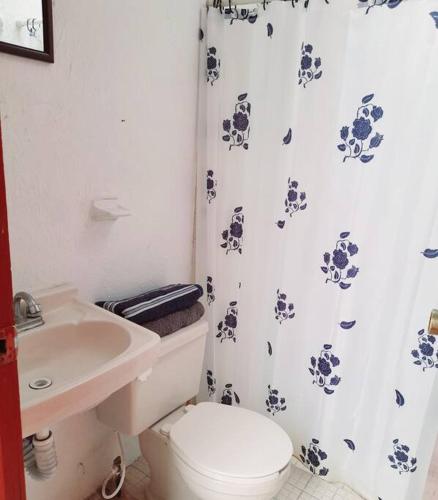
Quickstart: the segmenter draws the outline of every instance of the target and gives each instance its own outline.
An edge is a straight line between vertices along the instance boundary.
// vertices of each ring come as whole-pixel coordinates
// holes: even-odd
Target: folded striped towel
[[[196,284],[172,284],[142,293],[136,296],[116,301],[100,301],[95,304],[135,323],[140,324],[155,320],[172,313],[191,307],[203,294],[203,290],[201,286]]]
[[[203,306],[200,302],[196,302],[192,306],[186,309],[172,313],[166,316],[153,321],[147,322],[141,325],[156,333],[161,337],[164,337],[173,333],[183,328],[191,325],[200,319],[204,314],[205,310]]]

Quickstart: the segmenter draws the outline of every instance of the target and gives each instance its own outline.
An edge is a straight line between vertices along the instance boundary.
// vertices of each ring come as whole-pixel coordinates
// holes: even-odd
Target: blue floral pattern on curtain
[[[268,413],[274,415],[279,412],[287,410],[286,402],[285,398],[280,396],[278,390],[268,385],[268,396],[266,400],[266,404]]]
[[[298,186],[298,182],[289,178],[288,181],[288,189],[287,196],[284,201],[285,208],[284,210],[287,215],[291,218],[297,212],[305,210],[307,207],[306,193],[303,191],[299,191]],[[278,220],[276,224],[281,230],[285,225],[285,220]]]
[[[240,255],[242,252],[243,241],[244,225],[244,216],[242,207],[236,207],[232,216],[231,221],[229,228],[222,232],[222,239],[225,241],[220,246],[225,249],[227,254],[231,251],[237,251]]]
[[[350,234],[349,232],[341,232],[339,238],[332,253],[325,252],[323,256],[324,262],[324,266],[321,267],[322,272],[327,275],[325,282],[330,282],[338,285],[343,290],[348,289],[351,285],[350,281],[356,277],[360,269],[350,262],[358,252],[359,250],[357,245],[348,239]]]
[[[379,106],[375,105],[371,102],[375,94],[370,94],[362,98],[362,104],[358,108],[351,127],[347,126],[343,126],[340,132],[340,136],[343,142],[337,146],[340,151],[345,152],[343,159],[343,163],[348,159],[355,159],[359,158],[361,162],[368,163],[374,158],[374,154],[368,154],[373,149],[378,148],[381,144],[384,136],[378,132],[374,132],[374,124],[383,117],[383,109]]]
[[[422,370],[425,371],[431,368],[438,368],[438,353],[435,346],[436,341],[436,337],[431,335],[426,334],[424,329],[421,329],[418,333],[418,348],[412,350],[411,354],[414,359],[414,364],[422,367]]]
[[[393,440],[393,450],[392,454],[388,455],[388,459],[390,463],[390,467],[397,470],[400,475],[407,472],[414,472],[417,468],[417,458],[410,456],[410,449],[407,445],[400,443],[398,439]]]
[[[375,7],[380,7],[385,6],[390,9],[393,9],[399,6],[403,0],[359,0],[360,3],[366,7],[365,13],[367,14]]]
[[[321,57],[312,57],[313,47],[311,44],[306,44],[303,42],[301,46],[301,59],[300,68],[298,72],[298,84],[303,86],[305,88],[307,84],[313,80],[317,80],[322,77],[321,61]]]
[[[310,360],[311,365],[309,371],[313,377],[313,384],[314,384],[323,389],[325,394],[330,395],[334,393],[335,387],[339,385],[341,378],[333,372],[340,363],[340,359],[331,352],[332,346],[331,344],[325,344],[318,357],[312,356]]]
[[[300,458],[303,463],[307,465],[312,473],[321,476],[325,476],[328,474],[329,470],[324,464],[328,457],[327,453],[320,448],[319,444],[319,440],[313,438],[309,444],[307,448],[303,445],[301,448]]]
[[[216,379],[213,375],[213,374],[212,370],[207,370],[207,378],[208,396],[211,397],[216,393]]]
[[[220,60],[217,54],[217,49],[214,47],[209,47],[207,50],[207,81],[213,86],[214,82],[219,79],[220,73]]]
[[[278,289],[277,290],[277,299],[276,304],[274,309],[275,313],[275,317],[281,325],[283,321],[294,318],[295,314],[294,309],[294,304],[287,301],[287,295]]]
[[[215,300],[215,288],[213,283],[213,279],[211,276],[207,276],[206,284],[207,300],[207,304],[210,306]]]
[[[231,119],[223,119],[223,129],[225,133],[222,137],[223,141],[230,143],[229,146],[229,151],[234,147],[242,147],[248,150],[249,145],[251,104],[247,99],[247,94],[245,93],[238,96],[238,101],[234,107],[234,112]]]
[[[360,0],[356,4],[342,0],[333,13],[325,0],[308,10],[309,0],[292,0],[251,8],[227,7],[208,10],[208,37],[204,37],[201,73],[201,131],[205,140],[200,166],[197,215],[198,276],[205,282],[211,337],[206,355],[204,384],[206,397],[226,405],[243,405],[276,419],[301,445],[300,461],[315,475],[341,480],[363,489],[363,470],[368,474],[369,491],[360,491],[367,497],[406,500],[413,489],[399,477],[410,478],[420,490],[427,468],[428,452],[421,448],[422,436],[433,432],[422,427],[438,362],[437,338],[427,333],[420,319],[429,315],[424,306],[430,293],[429,274],[438,279],[438,231],[417,216],[433,210],[428,186],[436,185],[435,155],[426,149],[437,141],[430,120],[430,106],[438,86],[438,67],[419,33],[438,38],[438,13],[431,0]],[[414,310],[409,332],[395,331],[391,319],[400,307]],[[422,416],[413,429],[409,417],[414,400]],[[385,345],[398,355],[396,364],[390,356],[384,362],[380,351]],[[419,83],[418,67],[422,67],[422,95],[409,94]],[[419,296],[402,303],[404,286]],[[370,428],[379,436],[380,444],[364,439]],[[403,55],[413,53],[414,44],[418,48],[415,62]],[[323,425],[327,414],[333,425]]]
[[[208,170],[207,173],[206,188],[207,186],[207,199],[209,203],[216,197],[216,188],[217,182],[214,177],[214,173],[212,170]]]
[[[227,383],[224,388],[222,392],[221,401],[222,404],[229,405],[235,405],[235,404],[239,405],[240,403],[240,399],[237,393],[234,391],[233,386],[231,383]]]
[[[217,326],[218,333],[217,333],[216,337],[219,338],[221,343],[225,340],[231,340],[236,343],[237,337],[236,333],[238,322],[238,310],[236,300],[229,303],[224,320],[219,322]]]

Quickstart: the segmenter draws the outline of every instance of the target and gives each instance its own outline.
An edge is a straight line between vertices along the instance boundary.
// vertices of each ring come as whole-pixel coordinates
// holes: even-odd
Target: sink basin
[[[84,301],[79,300],[76,288],[62,285],[35,295],[43,310],[44,325],[18,335],[18,363],[23,437],[30,435],[63,419],[94,407],[120,388],[136,379],[145,377],[157,359],[160,345],[159,335]]]
[[[103,365],[122,353],[129,347],[130,341],[129,333],[119,325],[102,321],[85,321],[78,324],[64,324],[41,329],[38,335],[28,335],[20,341],[20,354],[19,359],[21,375],[20,380],[23,389],[36,379],[44,375],[54,379],[55,385],[60,385],[89,374],[99,366]],[[41,396],[33,391],[29,391],[29,399]]]

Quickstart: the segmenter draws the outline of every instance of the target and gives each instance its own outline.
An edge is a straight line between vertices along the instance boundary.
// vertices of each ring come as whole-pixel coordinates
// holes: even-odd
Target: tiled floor
[[[303,466],[299,460],[293,457],[293,467],[288,481],[274,500],[362,500],[363,498],[345,485],[338,483],[331,483],[312,474]]]
[[[293,460],[293,466],[289,480],[274,500],[361,500],[364,499],[345,485],[330,483],[318,477],[312,475],[295,457]],[[148,479],[148,470],[147,465],[141,456],[127,470],[126,479],[123,491],[122,500],[145,500],[144,492],[146,483]],[[97,492],[86,500],[101,500],[101,495]]]

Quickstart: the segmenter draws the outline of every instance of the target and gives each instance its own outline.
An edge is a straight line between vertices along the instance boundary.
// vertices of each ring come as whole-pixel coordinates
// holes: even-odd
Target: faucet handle
[[[39,304],[35,302],[33,303],[28,305],[27,314],[27,316],[32,318],[40,316],[42,311],[41,308],[40,304]]]
[[[14,299],[15,319],[17,332],[20,332],[28,330],[44,324],[41,307],[29,293],[25,292],[19,292],[15,294]]]
[[[29,318],[37,318],[41,316],[41,307],[29,293],[22,291],[16,293],[13,300],[14,302],[15,314],[16,318],[24,319]]]

